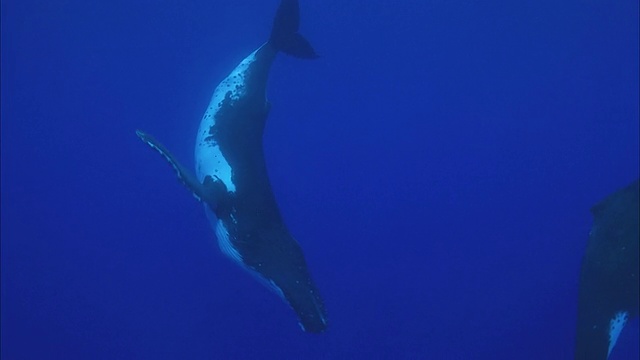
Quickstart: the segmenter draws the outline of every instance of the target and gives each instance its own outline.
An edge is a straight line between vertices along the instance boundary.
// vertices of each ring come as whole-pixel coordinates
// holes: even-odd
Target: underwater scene
[[[638,1],[484,1],[193,0],[80,1],[6,0],[1,2],[1,195],[1,309],[1,359],[329,359],[628,360],[640,358],[640,223],[640,11]]]

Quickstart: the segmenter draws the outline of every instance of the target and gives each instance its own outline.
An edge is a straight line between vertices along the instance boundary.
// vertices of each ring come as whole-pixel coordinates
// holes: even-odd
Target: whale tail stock
[[[271,34],[269,41],[277,50],[292,56],[304,59],[314,59],[319,57],[309,42],[298,32],[300,20],[299,15],[299,4],[297,0],[282,0],[275,16]]]

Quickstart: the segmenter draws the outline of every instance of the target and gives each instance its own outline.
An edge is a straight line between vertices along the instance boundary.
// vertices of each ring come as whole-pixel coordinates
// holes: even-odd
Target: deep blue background
[[[405,1],[302,1],[302,30],[323,58],[306,62],[281,55],[274,65],[269,86],[272,109],[265,135],[265,150],[274,190],[289,227],[301,244],[330,313],[330,330],[319,336],[301,333],[292,310],[220,254],[200,205],[183,189],[166,163],[135,137],[137,127],[154,134],[191,167],[196,129],[215,85],[245,56],[266,40],[278,1],[142,0],[79,1],[3,0],[2,5],[2,359],[246,359],[250,358],[297,359],[570,359],[573,355],[578,272],[591,223],[590,206],[639,176],[638,0]],[[638,358],[638,320],[627,327],[611,359]]]

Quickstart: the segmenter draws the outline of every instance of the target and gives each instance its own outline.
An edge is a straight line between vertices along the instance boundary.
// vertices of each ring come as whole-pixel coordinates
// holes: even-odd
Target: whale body
[[[640,282],[639,284],[639,273],[640,213],[639,209],[640,195],[640,179],[609,196],[592,208],[594,220],[580,274],[575,360],[604,360],[609,357],[621,332],[628,320],[638,315]]]
[[[262,137],[270,106],[266,98],[266,86],[271,65],[279,52],[303,59],[314,59],[317,55],[307,40],[298,33],[299,21],[299,6],[297,0],[282,0],[278,9],[269,40],[245,58],[240,63],[216,88],[199,126],[196,138],[195,155],[195,176],[182,166],[168,150],[152,136],[137,130],[137,135],[146,143],[165,157],[183,183],[204,206],[206,214],[213,228],[222,252],[270,288],[290,305],[296,313],[303,330],[310,332],[323,332],[327,325],[327,316],[323,301],[309,271],[301,248],[286,227],[270,185],[264,158]]]

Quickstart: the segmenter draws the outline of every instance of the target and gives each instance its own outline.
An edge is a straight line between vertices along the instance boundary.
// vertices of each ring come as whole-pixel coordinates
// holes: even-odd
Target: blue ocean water
[[[214,87],[238,62],[267,39],[278,0],[194,1],[80,1],[2,0],[2,160],[1,165],[2,359],[572,359],[579,270],[591,223],[590,206],[639,177],[639,10],[637,1],[471,1],[301,1],[301,30],[322,57],[309,62],[279,55],[272,69],[268,92],[272,107],[264,137],[268,168],[274,191],[288,226],[301,245],[329,312],[330,329],[320,336],[301,332],[292,310],[220,253],[201,207],[178,182],[170,168],[134,136],[138,127],[154,134],[186,164],[192,167],[195,132]],[[637,359],[640,333],[637,320],[628,325],[610,359]]]

